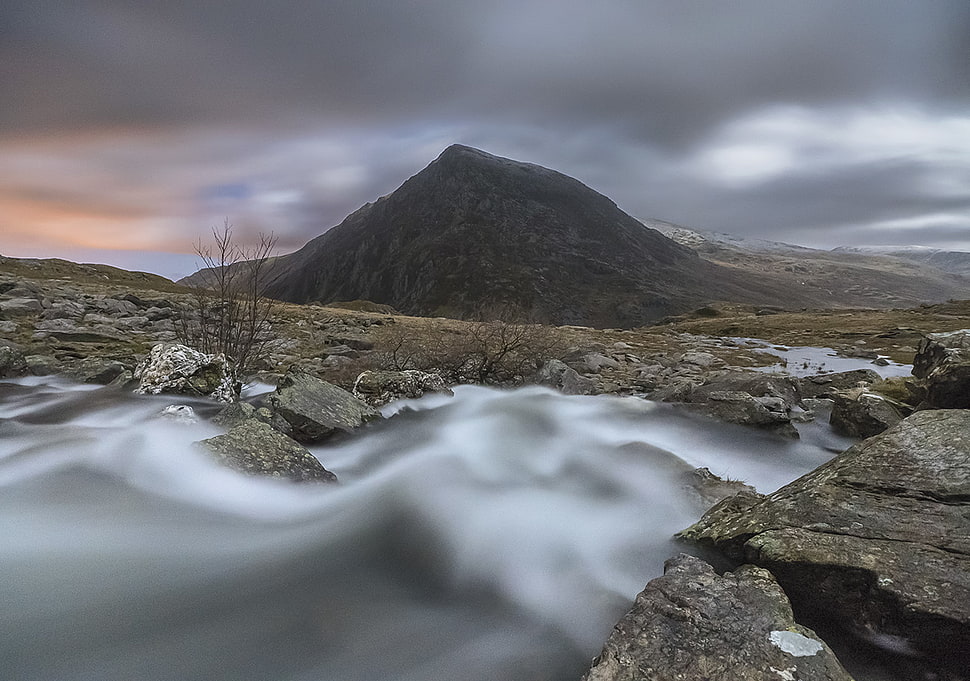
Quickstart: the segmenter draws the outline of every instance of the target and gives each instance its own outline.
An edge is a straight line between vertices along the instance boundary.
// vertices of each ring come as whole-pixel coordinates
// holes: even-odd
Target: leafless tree
[[[212,228],[213,241],[211,245],[198,241],[194,249],[202,264],[198,283],[194,286],[190,308],[180,316],[177,332],[180,342],[208,354],[221,354],[225,356],[237,386],[259,360],[265,356],[272,341],[271,322],[278,302],[263,296],[268,269],[277,240],[274,234],[260,234],[258,243],[246,249],[234,243],[232,226],[227,218],[221,228]]]

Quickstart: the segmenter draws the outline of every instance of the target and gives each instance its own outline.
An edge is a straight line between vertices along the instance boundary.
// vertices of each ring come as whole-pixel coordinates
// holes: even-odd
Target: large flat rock
[[[664,575],[651,581],[637,597],[632,609],[615,627],[603,650],[584,677],[584,681],[778,681],[798,679],[802,681],[852,681],[828,646],[811,630],[795,623],[787,597],[770,573],[749,564],[720,577],[710,565],[695,557],[681,555],[666,562]]]
[[[272,411],[282,419],[281,425],[288,435],[300,442],[317,442],[328,438],[339,432],[348,432],[362,425],[366,422],[380,417],[380,413],[345,390],[311,375],[292,368],[281,379],[275,392],[269,396],[268,402]]]
[[[970,410],[938,410],[917,412],[883,434],[863,441],[828,463],[768,496],[743,494],[722,501],[680,536],[717,548],[733,558],[769,568],[795,603],[853,626],[862,637],[891,642],[898,648],[961,664],[964,657],[970,664]]]

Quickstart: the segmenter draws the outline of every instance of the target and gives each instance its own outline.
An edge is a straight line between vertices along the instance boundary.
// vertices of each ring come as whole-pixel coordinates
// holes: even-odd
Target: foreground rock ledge
[[[724,500],[679,536],[718,548],[737,560],[756,564],[771,570],[794,603],[853,627],[859,635],[874,641],[892,641],[895,648],[955,665],[970,664],[970,410],[939,410],[918,412],[886,432],[854,446],[826,464],[768,496],[741,494]]]
[[[767,570],[748,565],[719,577],[710,565],[697,558],[683,554],[666,562],[664,575],[651,581],[638,596],[632,610],[616,625],[601,654],[584,677],[584,681],[778,681],[797,679],[801,681],[851,680],[830,649],[809,629],[795,623],[788,598]]]

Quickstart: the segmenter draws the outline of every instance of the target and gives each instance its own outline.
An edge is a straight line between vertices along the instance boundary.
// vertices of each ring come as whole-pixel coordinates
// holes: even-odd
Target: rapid
[[[848,444],[817,424],[801,424],[802,440],[788,441],[747,428],[727,425],[637,398],[565,396],[537,386],[508,391],[458,386],[453,397],[437,395],[385,406],[385,420],[313,453],[340,478],[340,485],[300,485],[238,474],[214,463],[191,443],[222,432],[207,422],[180,423],[158,416],[173,397],[151,397],[43,378],[0,381],[0,666],[3,678],[21,681],[305,681],[578,679],[632,599],[681,547],[671,537],[706,510],[684,477],[696,466],[769,492],[823,463]],[[209,416],[216,406],[178,400]]]

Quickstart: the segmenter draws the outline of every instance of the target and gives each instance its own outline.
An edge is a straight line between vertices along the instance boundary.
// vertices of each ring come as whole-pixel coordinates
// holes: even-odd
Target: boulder
[[[278,416],[274,422],[274,415],[270,410],[264,407],[257,408],[251,404],[239,401],[228,404],[212,419],[212,423],[227,429],[231,429],[250,419],[255,419],[274,426],[279,430],[286,430],[287,426]]]
[[[413,370],[402,371],[365,371],[358,376],[353,387],[353,396],[372,406],[378,407],[399,399],[414,399],[431,392],[453,395],[452,391],[447,387],[439,374]]]
[[[771,574],[750,564],[720,576],[702,559],[682,554],[666,562],[663,576],[653,579],[637,597],[632,609],[618,622],[600,654],[584,677],[584,681],[707,681],[718,679],[737,681],[764,681],[768,679],[811,681],[852,681],[850,677],[825,643],[812,630],[795,623],[788,599]]]
[[[218,400],[228,402],[234,401],[238,395],[235,384],[230,375],[225,358],[221,355],[209,355],[180,344],[158,344],[152,348],[147,359],[136,368],[135,377],[140,380],[135,392],[143,394],[153,394],[168,393],[205,396]]]
[[[315,442],[323,440],[339,432],[349,432],[366,422],[380,417],[380,413],[348,392],[334,385],[292,367],[279,381],[276,391],[267,398],[270,408],[285,424],[286,433],[299,442]]]
[[[302,482],[337,482],[336,475],[329,471],[307,450],[297,442],[259,420],[249,419],[231,429],[226,433],[197,443],[215,456],[221,463],[241,472],[274,476]]]
[[[38,322],[34,326],[40,337],[53,337],[59,340],[69,342],[91,342],[120,341],[129,340],[126,336],[112,326],[104,325],[80,326],[72,320],[66,319],[50,319]]]
[[[0,346],[0,378],[21,376],[27,373],[28,369],[28,365],[25,357],[22,351],[14,345],[4,344]]]
[[[913,374],[918,378],[924,379],[926,392],[925,397],[925,406],[932,408],[951,408],[965,409],[970,408],[970,329],[945,333],[929,334],[921,341],[914,359]]]
[[[722,501],[679,536],[719,549],[731,558],[765,567],[774,574],[796,606],[849,626],[861,637],[882,642],[965,669],[970,667],[970,410],[919,411],[882,434],[859,443],[831,461],[768,496],[744,493]]]
[[[599,352],[592,352],[584,355],[581,360],[570,362],[574,369],[581,373],[598,373],[605,369],[619,369],[620,363],[615,359]]]
[[[33,298],[13,298],[8,300],[0,301],[0,314],[9,317],[15,317],[37,315],[43,311],[43,306],[40,300]]]
[[[27,372],[32,375],[39,376],[45,376],[59,373],[62,369],[62,365],[55,357],[47,355],[27,355],[25,358],[27,366]]]
[[[850,371],[819,374],[796,379],[800,394],[802,398],[828,397],[835,392],[877,383],[882,379],[878,373],[870,369],[858,369]]]
[[[682,401],[701,411],[726,422],[758,427],[786,437],[798,438],[798,432],[792,424],[792,409],[800,403],[798,387],[794,380],[787,376],[756,372],[732,372],[709,379],[701,385],[693,387],[686,393],[663,393],[666,401]]]
[[[550,387],[568,395],[592,395],[598,392],[596,383],[590,379],[580,375],[577,371],[558,359],[552,359],[545,362],[536,375],[536,383]]]
[[[81,360],[70,372],[71,376],[80,382],[105,385],[109,384],[127,371],[127,367],[119,361],[93,357],[89,357]]]
[[[845,391],[832,393],[833,405],[829,423],[838,434],[852,437],[866,438],[880,433],[900,422],[905,414],[911,410],[901,403],[863,388],[856,388]]]

